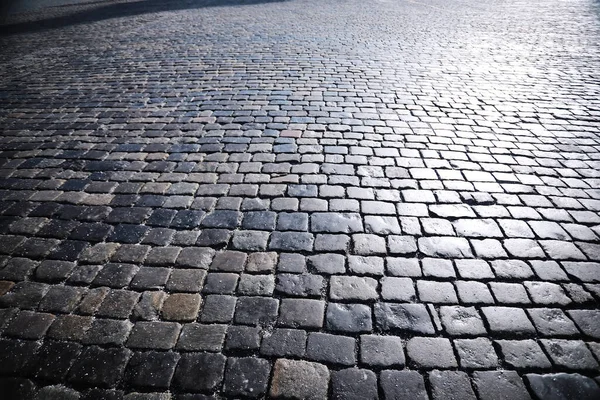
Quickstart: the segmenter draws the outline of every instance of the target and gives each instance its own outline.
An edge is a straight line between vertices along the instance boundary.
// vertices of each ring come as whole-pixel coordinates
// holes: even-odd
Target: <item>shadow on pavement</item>
[[[245,5],[280,2],[285,0],[141,0],[141,1],[129,3],[113,3],[76,12],[72,14],[51,17],[46,19],[2,25],[0,27],[0,35],[6,35],[22,33],[34,32],[65,27],[73,25],[89,23],[114,18],[132,16],[157,12],[210,7]]]

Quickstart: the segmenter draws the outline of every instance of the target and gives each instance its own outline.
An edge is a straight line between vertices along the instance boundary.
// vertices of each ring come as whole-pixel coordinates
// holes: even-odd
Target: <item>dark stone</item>
[[[478,391],[480,400],[506,399],[517,400],[530,400],[531,398],[517,372],[511,371],[497,370],[499,371],[477,371],[473,373],[473,381]]]
[[[28,375],[34,365],[32,358],[32,355],[36,352],[40,345],[38,342],[30,341],[25,341],[14,339],[0,339],[0,373],[7,375],[17,374],[24,376]]]
[[[304,299],[281,299],[281,308],[278,323],[280,326],[292,327],[322,328],[323,324],[323,319],[325,302],[320,300]]]
[[[209,228],[218,228],[233,229],[237,227],[241,215],[238,211],[217,210],[207,214],[202,221],[201,226]]]
[[[377,378],[374,372],[365,369],[351,368],[333,372],[331,377],[332,389],[332,398],[342,400],[378,399]]]
[[[221,351],[225,337],[226,329],[226,325],[216,325],[218,324],[206,325],[193,323],[184,325],[177,344],[177,349],[187,351],[204,351],[217,352]]]
[[[202,391],[213,391],[222,381],[225,367],[226,357],[220,354],[208,353],[188,353],[182,355],[174,375],[174,384],[183,390],[195,392]]]
[[[313,246],[313,235],[308,233],[296,232],[275,232],[271,235],[271,239],[269,245],[269,249],[273,250],[288,251],[311,251]]]
[[[275,289],[275,291],[288,296],[309,297],[320,297],[325,287],[325,281],[322,276],[309,274],[278,274]]]
[[[208,273],[206,278],[202,292],[209,294],[233,294],[235,291],[239,277],[239,275],[232,273]]]
[[[371,310],[369,306],[361,304],[351,304],[329,303],[327,310],[327,329],[331,331],[350,332],[369,332],[372,330],[371,315]]]
[[[6,307],[17,307],[23,309],[31,309],[36,308],[50,287],[46,284],[26,281],[24,282],[19,282],[13,286],[11,291],[0,298],[0,305]]]
[[[594,400],[600,398],[600,387],[597,382],[590,378],[577,374],[558,373],[545,375],[531,374],[525,375],[526,378],[532,391],[538,398],[546,400],[561,400],[565,399]]]
[[[218,248],[226,246],[228,243],[231,235],[231,231],[224,229],[203,229],[198,237],[196,244],[199,246],[205,246]]]
[[[288,329],[279,328],[274,330],[272,334],[263,337],[260,353],[267,356],[286,357],[284,356],[302,357],[305,352],[307,334],[304,330]]]
[[[262,297],[239,297],[234,319],[236,323],[251,325],[268,325],[274,323],[277,317],[279,302],[277,299]]]
[[[401,399],[428,400],[428,396],[425,387],[423,378],[417,371],[398,371],[386,370],[381,372],[380,377],[380,383],[385,399]]]
[[[225,295],[207,295],[205,299],[201,314],[201,321],[209,323],[213,322],[220,323],[228,323],[232,321],[234,314],[236,301],[236,297]]]
[[[76,261],[81,254],[86,248],[90,246],[88,242],[72,240],[68,240],[61,243],[48,257],[51,259],[66,261]]]
[[[147,232],[149,228],[141,225],[119,224],[115,229],[109,237],[108,240],[112,242],[131,244],[135,244],[140,242]]]
[[[69,313],[73,311],[78,304],[85,292],[84,288],[65,286],[52,286],[40,304],[39,309],[42,311]]]
[[[5,335],[15,337],[26,339],[39,339],[43,337],[55,318],[54,315],[46,313],[41,313],[29,311],[21,311],[9,324],[4,333]]]
[[[33,399],[36,391],[35,384],[31,380],[22,378],[18,378],[2,377],[0,380],[0,392],[7,399]]]
[[[174,228],[183,229],[193,229],[200,226],[202,219],[205,215],[204,211],[196,210],[182,210],[177,212],[170,224],[170,227]]]
[[[269,211],[252,211],[244,213],[244,217],[243,219],[242,226],[244,229],[259,230],[267,230],[271,231],[275,229],[275,222],[277,215],[277,213]]]
[[[151,351],[149,352],[135,352],[131,358],[127,367],[125,376],[128,383],[135,387],[158,389],[168,389],[175,371],[175,368],[180,357],[178,353],[164,352],[157,352]]]
[[[135,324],[127,342],[127,346],[133,348],[162,349],[167,350],[174,347],[180,332],[181,327],[178,323],[170,322],[152,322],[140,321]]]
[[[255,398],[264,396],[266,392],[271,368],[270,363],[266,360],[250,357],[243,358],[228,358],[223,389],[224,394],[228,396],[239,396]]]
[[[82,341],[85,344],[91,344],[122,345],[128,337],[132,325],[131,322],[127,321],[108,319],[95,319],[84,337]]]
[[[170,269],[166,268],[152,267],[141,267],[131,281],[130,286],[135,289],[140,289],[144,290],[151,289],[158,289],[164,286],[169,278]]]
[[[71,262],[62,261],[54,260],[44,260],[36,270],[35,273],[36,278],[42,281],[53,282],[63,281],[68,277],[75,267],[75,263]]]
[[[235,251],[225,251],[221,252],[218,252],[214,257],[210,266],[210,270],[232,272],[240,272],[244,270],[244,266],[246,262],[247,256],[246,254],[241,252]]]
[[[38,351],[35,358],[38,361],[33,370],[33,374],[36,378],[45,379],[51,381],[62,381],[81,350],[81,345],[74,343],[57,342],[50,341],[43,343]]]
[[[233,325],[227,330],[227,334],[225,346],[226,350],[255,350],[259,348],[260,344],[260,327],[237,326]]]
[[[124,290],[111,290],[106,296],[98,310],[97,315],[112,318],[128,318],[133,308],[137,302],[141,294],[135,292]]]
[[[75,362],[71,369],[69,374],[71,382],[97,386],[102,387],[114,387],[118,382],[122,375],[131,353],[129,350],[122,348],[112,348],[104,349],[96,346],[92,346],[84,349]]]
[[[306,356],[312,360],[325,362],[334,364],[349,365],[353,365],[356,363],[355,354],[355,342],[354,338],[344,336],[340,336],[322,333],[310,333],[308,338]]]
[[[378,303],[374,305],[374,313],[377,328],[383,331],[400,331],[424,334],[434,334],[435,330],[428,312],[424,304],[405,304],[383,303]]]

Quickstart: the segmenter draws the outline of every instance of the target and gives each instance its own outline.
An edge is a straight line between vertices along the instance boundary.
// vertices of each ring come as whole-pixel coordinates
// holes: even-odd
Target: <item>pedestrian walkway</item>
[[[145,1],[124,3],[101,3],[38,14],[35,22],[16,22],[0,27],[0,392],[7,399],[56,399],[193,400],[222,398],[383,399],[599,399],[600,391],[600,4],[593,0],[411,0]]]

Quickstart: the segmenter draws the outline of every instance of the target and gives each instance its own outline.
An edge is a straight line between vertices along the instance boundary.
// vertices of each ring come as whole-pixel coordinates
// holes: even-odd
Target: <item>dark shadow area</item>
[[[120,17],[125,17],[158,12],[211,7],[246,5],[280,2],[285,0],[141,0],[141,1],[130,3],[113,3],[76,12],[72,14],[58,16],[40,20],[2,25],[0,27],[0,36],[22,33],[35,32],[75,25],[89,23]]]

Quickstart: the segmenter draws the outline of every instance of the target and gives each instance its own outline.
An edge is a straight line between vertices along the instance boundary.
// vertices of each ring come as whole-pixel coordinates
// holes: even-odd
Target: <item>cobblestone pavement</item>
[[[0,39],[0,296],[0,389],[6,399],[195,399],[243,397],[369,399],[598,399],[600,364],[600,3],[593,0],[454,0],[294,0],[277,2],[146,2],[126,4],[100,4],[36,24],[22,23],[6,27]]]

